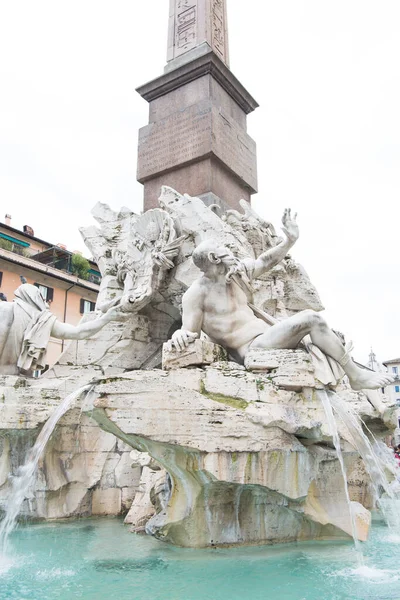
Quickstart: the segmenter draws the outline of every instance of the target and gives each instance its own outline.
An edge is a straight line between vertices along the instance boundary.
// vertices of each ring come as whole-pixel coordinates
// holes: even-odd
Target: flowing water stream
[[[93,385],[88,385],[80,388],[67,396],[54,411],[43,427],[34,445],[28,454],[25,464],[19,467],[17,473],[12,479],[12,487],[9,496],[4,518],[0,523],[0,555],[6,555],[9,535],[14,529],[25,498],[27,497],[34,483],[39,460],[42,455],[48,441],[61,417],[69,410],[74,402],[80,397],[83,392],[88,392],[92,389]]]
[[[387,454],[382,456],[382,452],[376,451],[371,442],[363,430],[361,419],[351,410],[351,406],[346,403],[335,393],[329,391],[328,395],[333,409],[349,433],[349,440],[358,452],[362,458],[366,469],[370,477],[374,491],[377,504],[387,524],[395,534],[400,534],[400,524],[399,503],[400,497],[397,482],[390,483],[386,474],[386,469],[389,464],[389,457]]]
[[[347,476],[342,453],[340,439],[330,399],[326,391],[324,390],[318,390],[318,394],[323,405],[330,431],[337,454],[340,465],[343,478],[345,495],[347,501],[351,525],[352,536],[354,541],[354,545],[356,550],[358,559],[360,564],[363,564],[363,555],[357,534],[357,530],[355,516],[353,511],[348,489]]]

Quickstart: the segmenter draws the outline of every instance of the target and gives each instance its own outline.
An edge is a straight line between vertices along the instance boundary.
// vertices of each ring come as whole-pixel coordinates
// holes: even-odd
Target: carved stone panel
[[[191,162],[214,155],[254,191],[257,187],[256,145],[252,138],[230,117],[215,107],[207,100],[177,112],[166,118],[142,128],[139,133],[138,171],[137,176],[138,181],[143,182],[155,176]]]
[[[224,62],[228,63],[228,49],[227,30],[226,7],[226,2],[223,0],[213,0],[211,10],[211,44],[214,51]]]
[[[189,107],[155,123],[150,124],[139,131],[138,171],[137,176],[138,181],[143,182],[149,177],[206,155],[211,149],[211,104],[207,101]]]
[[[170,0],[170,4],[168,61],[178,58],[189,51],[206,42],[223,61],[228,65],[228,44],[227,27],[226,0]]]
[[[198,10],[198,0],[176,0],[175,25],[175,38],[174,42],[176,51],[175,52],[175,56],[179,56],[197,45]]]
[[[213,124],[212,149],[214,154],[231,170],[248,184],[252,190],[257,190],[257,171],[256,144],[252,138],[239,126],[236,121],[213,106]]]

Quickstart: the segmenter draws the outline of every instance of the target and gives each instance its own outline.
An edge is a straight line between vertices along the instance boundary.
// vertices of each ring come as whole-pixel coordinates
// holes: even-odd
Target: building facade
[[[386,393],[392,402],[397,403],[400,407],[400,358],[397,358],[385,361],[384,360],[383,364],[387,369],[390,374],[395,377],[394,383],[390,385],[385,388]]]
[[[54,245],[35,236],[32,227],[24,226],[22,230],[15,228],[11,226],[11,217],[6,215],[4,223],[0,222],[0,292],[11,302],[14,298],[14,291],[24,282],[36,285],[40,290],[45,300],[49,303],[51,311],[55,314],[60,321],[74,325],[78,324],[83,314],[94,310],[99,289],[100,275],[97,266],[93,261],[89,261],[89,269],[80,276],[74,273],[74,253],[68,251],[64,245],[58,243]],[[66,342],[57,339],[51,338],[48,350],[49,367],[55,363],[63,350]]]

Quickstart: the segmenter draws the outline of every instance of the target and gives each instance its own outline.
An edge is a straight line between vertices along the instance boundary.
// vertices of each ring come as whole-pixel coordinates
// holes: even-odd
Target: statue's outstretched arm
[[[256,277],[270,270],[282,261],[299,237],[299,229],[296,221],[297,213],[292,218],[291,213],[291,209],[285,209],[282,219],[282,229],[286,237],[276,246],[263,253],[255,260],[254,267],[254,276]]]
[[[105,325],[111,321],[118,320],[125,320],[126,316],[126,313],[122,313],[118,308],[112,307],[104,314],[92,321],[75,326],[65,323],[59,321],[55,321],[50,335],[59,339],[69,339],[80,340],[88,338],[100,331]]]

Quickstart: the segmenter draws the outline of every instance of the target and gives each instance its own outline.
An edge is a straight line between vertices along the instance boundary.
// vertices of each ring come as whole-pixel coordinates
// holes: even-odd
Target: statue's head
[[[227,270],[238,263],[238,260],[228,248],[218,243],[216,240],[210,239],[202,242],[196,247],[192,255],[193,262],[202,272],[206,273],[212,267],[216,265],[222,265]]]
[[[18,287],[14,293],[15,297],[24,302],[34,309],[42,311],[47,310],[48,306],[41,294],[39,289],[35,286],[31,284],[25,283]]]

